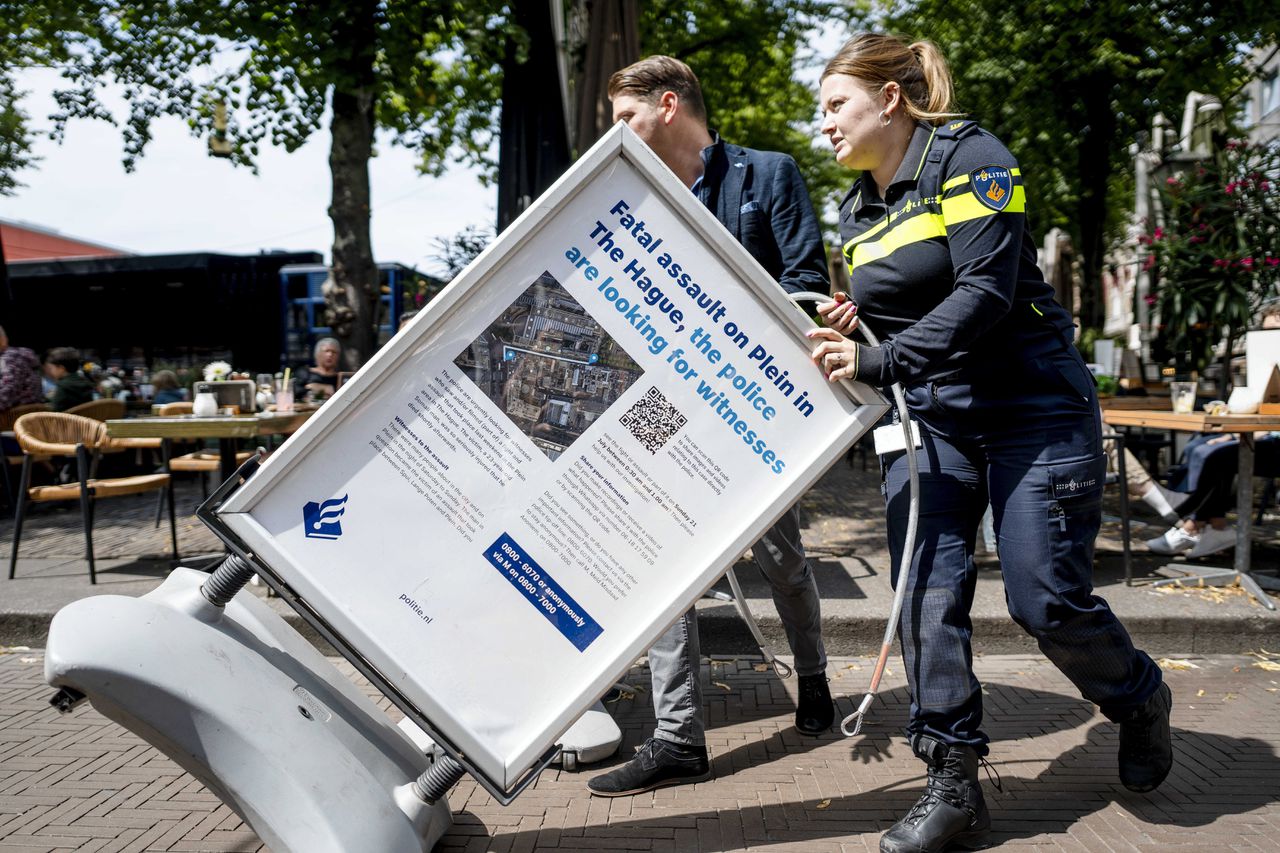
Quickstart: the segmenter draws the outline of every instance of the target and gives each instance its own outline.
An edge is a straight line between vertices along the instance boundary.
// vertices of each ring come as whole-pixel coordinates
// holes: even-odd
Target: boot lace
[[[925,817],[935,803],[945,803],[965,812],[971,820],[976,817],[976,812],[963,796],[957,796],[953,782],[960,777],[959,761],[948,759],[936,770],[931,767],[927,776],[926,790],[903,818],[904,822],[913,825]],[[1002,780],[997,770],[985,757],[979,756],[979,765],[986,769],[988,779],[999,792],[1003,793]]]

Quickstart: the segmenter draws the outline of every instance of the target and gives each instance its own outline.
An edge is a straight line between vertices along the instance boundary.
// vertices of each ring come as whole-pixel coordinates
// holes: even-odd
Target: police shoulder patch
[[[1013,194],[1013,181],[1009,167],[994,165],[988,165],[970,172],[970,183],[973,193],[983,205],[998,212],[1006,208]]]

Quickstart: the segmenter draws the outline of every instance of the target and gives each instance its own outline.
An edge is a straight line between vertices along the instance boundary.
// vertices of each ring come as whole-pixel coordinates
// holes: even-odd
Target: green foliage
[[[429,256],[439,267],[442,280],[446,282],[451,281],[493,241],[494,235],[491,229],[471,225],[448,237],[437,237],[432,240],[433,253]]]
[[[150,123],[165,114],[185,119],[195,137],[212,135],[215,105],[226,103],[233,161],[250,166],[265,142],[294,150],[319,128],[332,92],[353,92],[372,103],[376,126],[390,130],[396,142],[422,152],[422,169],[437,174],[456,159],[483,164],[494,135],[502,48],[507,29],[499,2],[452,3],[445,0],[314,0],[119,0],[94,5],[84,16],[68,21],[61,0],[34,0],[25,4],[27,26],[21,36],[48,46],[50,55],[68,60],[61,67],[69,86],[56,94],[55,137],[75,118],[111,119],[96,96],[103,80],[121,83],[130,108],[123,130],[125,167],[131,169],[151,138]]]
[[[828,146],[815,147],[816,93],[795,75],[800,64],[818,59],[807,55],[805,46],[817,29],[828,24],[836,4],[817,0],[733,0],[727,3],[708,0],[652,0],[641,4],[640,41],[642,54],[667,54],[690,64],[699,78],[707,105],[709,124],[731,142],[755,148],[785,152],[796,159],[818,212],[831,197],[846,190],[851,178],[834,161]]]
[[[31,154],[36,135],[28,125],[28,117],[19,104],[23,93],[17,89],[13,76],[15,70],[24,67],[65,63],[71,59],[67,44],[61,38],[49,38],[46,33],[75,28],[83,21],[79,4],[70,0],[0,0],[0,195],[11,195],[21,184],[16,177],[19,172],[34,165],[38,159]]]
[[[1276,184],[1280,171],[1280,149],[1229,142],[1212,158],[1167,178],[1161,188],[1163,223],[1140,241],[1151,248],[1145,265],[1155,273],[1156,287],[1148,298],[1158,311],[1157,344],[1165,354],[1173,357],[1182,371],[1203,371],[1212,359],[1215,346],[1223,339],[1231,340],[1248,327],[1262,304],[1280,295],[1280,188]]]
[[[1229,98],[1249,75],[1238,45],[1259,43],[1277,32],[1274,0],[1244,0],[1225,4],[1209,0],[1030,0],[1021,4],[995,0],[899,0],[854,18],[856,23],[936,41],[950,62],[956,79],[957,105],[1007,144],[1019,162],[1028,191],[1028,214],[1038,235],[1055,226],[1067,230],[1082,254],[1086,287],[1097,286],[1108,227],[1113,237],[1124,223],[1133,197],[1112,192],[1125,186],[1113,177],[1133,170],[1128,148],[1158,111],[1178,122],[1189,89]],[[1102,321],[1098,316],[1083,318],[1087,324]]]
[[[32,153],[33,135],[27,124],[27,116],[20,108],[18,103],[21,93],[17,91],[10,76],[0,70],[0,196],[11,195],[22,184],[16,179],[16,174],[34,164],[37,159]]]

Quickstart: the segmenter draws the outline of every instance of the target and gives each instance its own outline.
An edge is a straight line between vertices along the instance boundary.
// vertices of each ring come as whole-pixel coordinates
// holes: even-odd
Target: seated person
[[[1176,508],[1185,518],[1161,536],[1147,541],[1147,548],[1158,554],[1172,555],[1185,552],[1188,557],[1198,558],[1232,548],[1236,543],[1236,528],[1226,522],[1226,513],[1236,502],[1235,480],[1238,469],[1238,436],[1203,434],[1192,439],[1183,453],[1184,463],[1171,478],[1170,485],[1188,492],[1190,496]],[[1280,433],[1259,434],[1255,440],[1254,474],[1260,476],[1280,476]]]
[[[341,346],[337,338],[325,337],[317,341],[313,350],[314,365],[300,370],[294,377],[294,389],[295,397],[300,400],[322,401],[333,395],[337,388],[339,363],[341,354]]]
[[[0,411],[21,405],[45,402],[40,380],[40,363],[34,352],[27,348],[10,346],[5,330],[0,326]]]
[[[1188,494],[1166,488],[1155,481],[1139,461],[1126,447],[1124,451],[1125,459],[1126,486],[1130,498],[1141,500],[1157,512],[1166,521],[1172,524],[1178,521],[1180,517],[1175,508],[1188,498]],[[1107,455],[1108,473],[1118,473],[1118,460],[1117,443],[1113,441],[1106,441],[1103,446]]]
[[[1235,501],[1235,481],[1238,470],[1238,437],[1234,435],[1203,434],[1191,439],[1183,453],[1183,464],[1175,468],[1170,480],[1170,487],[1189,493],[1189,498],[1177,507],[1185,518],[1160,537],[1147,541],[1148,548],[1158,554],[1172,555],[1185,552],[1188,557],[1198,558],[1232,548],[1236,542],[1235,528],[1227,524],[1225,514]],[[1268,433],[1255,436],[1254,475],[1268,477],[1280,476],[1280,433]],[[1280,302],[1273,302],[1260,311],[1260,329],[1280,329]]]
[[[152,382],[154,389],[153,404],[160,405],[184,401],[185,396],[179,384],[176,374],[171,370],[160,370],[153,375]]]
[[[92,382],[81,373],[81,359],[78,350],[68,347],[58,347],[50,350],[45,359],[44,370],[46,375],[55,385],[50,404],[53,411],[63,411],[94,399],[94,390]]]

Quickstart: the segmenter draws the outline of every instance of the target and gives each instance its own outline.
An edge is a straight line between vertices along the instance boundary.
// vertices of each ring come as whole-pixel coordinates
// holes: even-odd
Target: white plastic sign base
[[[272,850],[341,853],[358,850],[429,851],[453,822],[446,799],[428,806],[412,794],[411,785],[432,761],[387,719],[386,715],[263,602],[244,590],[223,610],[213,607],[198,591],[208,574],[179,567],[156,590],[140,598],[102,595],[76,601],[59,611],[52,622],[44,663],[48,683],[81,691],[99,713],[144,738],[194,776],[236,812]]]

